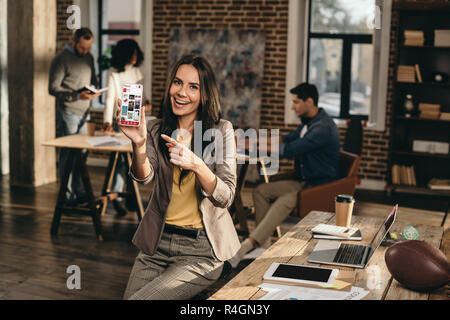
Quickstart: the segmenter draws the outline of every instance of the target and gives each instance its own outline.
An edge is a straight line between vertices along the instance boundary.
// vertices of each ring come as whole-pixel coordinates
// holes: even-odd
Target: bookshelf
[[[449,159],[450,161],[450,155],[446,154],[431,153],[423,152],[402,151],[400,150],[393,150],[392,153],[396,155],[408,157],[425,157],[439,159]]]
[[[412,49],[425,50],[431,49],[434,50],[450,50],[450,47],[446,47],[442,46],[443,47],[431,45],[416,46],[404,45],[400,44],[402,45],[399,45],[399,48],[406,50],[409,49],[414,50]]]
[[[440,105],[440,113],[450,113],[450,47],[434,46],[434,38],[435,30],[450,29],[450,3],[434,6],[428,3],[424,4],[417,3],[413,6],[394,6],[399,18],[399,23],[396,29],[398,51],[395,60],[395,78],[393,92],[393,109],[391,118],[392,124],[388,165],[388,191],[394,191],[417,194],[436,195],[449,195],[450,191],[440,191],[429,189],[428,184],[431,178],[450,179],[450,153],[443,154],[413,151],[413,140],[421,140],[450,143],[450,120],[422,118],[418,107],[419,103]],[[410,177],[412,167],[415,182],[412,186],[409,178],[409,184],[400,182],[398,166],[409,168],[408,175]],[[404,105],[407,94],[413,95],[415,109],[407,114]],[[437,72],[449,75],[445,82],[434,82],[434,76]],[[420,82],[416,71],[411,79],[411,71],[418,64],[422,81]],[[405,34],[408,38],[407,43],[414,45],[405,45]],[[414,82],[402,82],[399,78],[408,81],[414,80]],[[399,69],[401,74],[397,77]]]
[[[406,86],[415,87],[433,87],[450,89],[450,83],[444,83],[426,82],[419,83],[417,82],[397,82],[396,84],[399,86],[403,86],[408,87]]]
[[[398,120],[410,121],[427,122],[433,122],[438,124],[449,125],[450,125],[450,120],[435,119],[431,119],[415,117],[410,117],[408,118],[404,116],[395,116],[395,119]]]

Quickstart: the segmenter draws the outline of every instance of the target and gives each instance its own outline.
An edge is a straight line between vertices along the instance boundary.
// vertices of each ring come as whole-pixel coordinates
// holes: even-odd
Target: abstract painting
[[[173,29],[169,41],[169,67],[185,54],[197,54],[207,59],[215,72],[221,96],[222,112],[224,118],[232,122],[235,128],[259,128],[261,104],[265,43],[265,36],[263,31],[258,31],[234,29],[223,30]]]

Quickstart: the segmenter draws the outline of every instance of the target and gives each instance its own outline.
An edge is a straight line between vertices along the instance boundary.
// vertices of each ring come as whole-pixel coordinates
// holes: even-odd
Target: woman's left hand
[[[181,143],[178,142],[172,138],[162,133],[161,137],[166,141],[167,141],[166,145],[169,149],[170,155],[170,162],[175,165],[179,166],[181,168],[186,170],[190,170],[196,172],[199,168],[203,162],[197,155],[188,148]]]

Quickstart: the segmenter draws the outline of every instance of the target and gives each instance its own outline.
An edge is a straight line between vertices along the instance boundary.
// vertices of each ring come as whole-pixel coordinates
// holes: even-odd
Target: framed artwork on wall
[[[207,59],[215,72],[221,96],[222,112],[224,118],[232,122],[235,128],[260,128],[260,117],[265,45],[265,35],[263,31],[258,31],[234,29],[222,30],[186,29],[173,29],[169,41],[169,47],[168,68],[185,54],[197,54]]]

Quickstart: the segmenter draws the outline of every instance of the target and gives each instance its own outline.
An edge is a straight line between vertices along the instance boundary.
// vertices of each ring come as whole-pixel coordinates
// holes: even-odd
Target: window
[[[371,105],[373,53],[372,37],[373,31],[369,26],[367,22],[375,10],[375,0],[309,0],[309,17],[307,51],[307,63],[306,77],[307,81],[316,85],[319,92],[319,107],[324,108],[331,117],[344,119],[355,118],[368,119]]]
[[[113,45],[122,39],[131,38],[137,41],[140,33],[142,3],[142,0],[130,0],[126,2],[119,0],[98,0],[98,28],[99,32],[98,43],[100,60],[99,62],[100,86],[104,86],[106,82],[107,70],[109,68],[108,59],[110,56],[110,51]]]
[[[370,2],[357,0],[353,2],[355,8],[360,8],[362,3],[375,3],[375,8],[367,9],[368,15],[366,22],[368,29],[372,29],[372,40],[373,46],[369,43],[358,43],[352,44],[352,51],[359,50],[360,59],[354,57],[359,53],[353,54],[352,63],[347,64],[352,68],[347,70],[353,74],[354,82],[370,83],[370,87],[365,85],[365,96],[359,85],[360,98],[355,100],[354,104],[370,101],[368,118],[367,129],[378,131],[384,131],[386,127],[386,111],[390,46],[390,32],[391,26],[392,0],[374,0]],[[288,31],[288,40],[285,95],[285,125],[298,124],[300,120],[291,108],[292,102],[289,90],[298,84],[308,80],[307,73],[308,66],[309,48],[310,19],[312,15],[310,8],[312,4],[310,0],[289,0]],[[357,86],[349,86],[348,95],[348,115],[352,114],[357,115],[363,112],[359,110],[354,106],[350,108],[350,96],[356,97]],[[324,23],[322,29],[315,30],[319,33],[336,34],[338,30],[326,30]],[[372,51],[372,63],[365,63],[364,55],[368,55]],[[330,57],[338,60],[343,53],[331,52]],[[333,18],[326,12],[327,4],[322,0],[321,4],[325,5],[325,14],[329,15],[327,19]],[[334,0],[328,2],[332,7],[337,5]],[[337,121],[339,125],[345,126],[345,122]],[[359,115],[359,119],[368,117]],[[321,28],[316,22],[315,27]],[[314,72],[321,71],[317,68]],[[372,72],[371,78],[368,72]],[[341,109],[339,104],[339,116]]]

